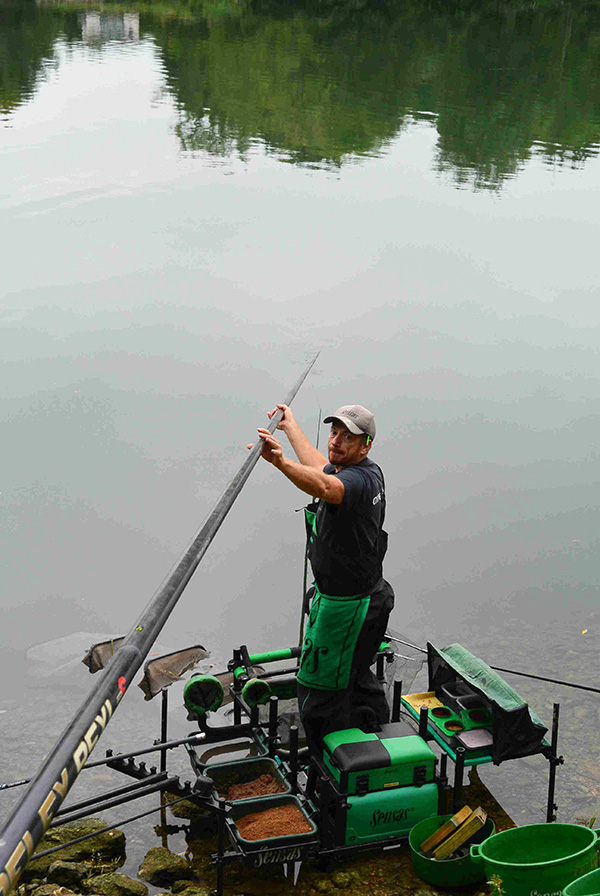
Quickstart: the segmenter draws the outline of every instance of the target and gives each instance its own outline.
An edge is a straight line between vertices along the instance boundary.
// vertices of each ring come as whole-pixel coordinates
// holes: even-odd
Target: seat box
[[[396,735],[396,731],[406,730],[402,723],[385,725],[380,733],[365,733],[359,729],[348,729],[331,733],[325,736],[323,762],[342,792],[351,795],[359,795],[409,786],[419,787],[434,781],[436,757],[430,746],[418,735]]]
[[[348,808],[345,813],[345,826],[344,845],[359,845],[365,843],[381,841],[390,838],[407,836],[414,825],[438,812],[438,786],[434,782],[419,787],[407,786],[384,791],[370,793],[363,796],[349,796],[347,800]]]

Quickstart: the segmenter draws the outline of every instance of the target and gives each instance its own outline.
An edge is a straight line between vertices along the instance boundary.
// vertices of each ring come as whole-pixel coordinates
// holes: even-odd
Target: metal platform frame
[[[51,826],[62,825],[102,810],[126,803],[155,792],[170,794],[176,798],[188,800],[215,817],[217,829],[217,852],[211,857],[217,873],[215,896],[223,896],[225,865],[241,860],[247,866],[256,868],[266,864],[281,864],[285,875],[290,875],[296,883],[302,861],[311,858],[326,866],[361,851],[397,848],[407,841],[408,835],[389,836],[378,841],[348,846],[345,842],[345,813],[348,808],[346,788],[334,780],[319,757],[308,757],[305,749],[299,749],[299,732],[295,725],[290,726],[289,748],[283,749],[279,735],[279,698],[270,696],[268,707],[268,720],[260,723],[258,706],[249,706],[242,696],[242,684],[234,678],[229,690],[233,705],[233,723],[227,726],[211,728],[205,715],[197,717],[199,731],[181,739],[168,741],[168,689],[161,691],[160,736],[150,747],[116,755],[109,750],[105,758],[87,763],[86,767],[105,765],[135,779],[136,783],[114,789],[101,795],[72,805],[58,813]],[[249,846],[237,835],[231,818],[232,804],[217,794],[212,780],[204,774],[207,766],[197,757],[196,748],[231,742],[245,738],[254,745],[258,755],[274,758],[305,813],[316,825],[315,836],[286,837],[286,844]],[[428,723],[428,712],[424,707],[419,716],[402,699],[402,682],[394,682],[391,722],[399,722],[402,706],[418,726],[418,733],[425,741],[434,740],[441,748],[440,768],[435,777],[439,790],[439,810],[441,814],[447,791],[452,790],[453,811],[458,810],[462,798],[464,767],[492,761],[490,756],[467,759],[463,748],[452,750],[436,733]],[[548,823],[555,820],[556,805],[554,801],[556,767],[564,761],[557,753],[559,706],[555,703],[551,744],[546,743],[538,750],[550,763],[547,816]],[[187,750],[196,781],[183,781],[167,771],[167,751],[180,746]],[[138,757],[155,752],[160,753],[160,765],[148,767]],[[383,681],[387,654],[384,650],[377,655],[377,677]],[[234,652],[230,668],[249,657],[244,645]],[[448,785],[447,758],[455,763],[453,787]],[[181,826],[167,826],[167,831],[180,830]]]

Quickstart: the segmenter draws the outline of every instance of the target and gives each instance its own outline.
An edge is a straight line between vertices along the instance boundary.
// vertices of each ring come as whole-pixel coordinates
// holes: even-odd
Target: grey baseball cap
[[[376,428],[374,416],[369,410],[362,406],[358,405],[350,405],[338,408],[335,413],[325,418],[323,423],[329,423],[335,420],[341,423],[352,433],[356,435],[365,434],[374,439],[376,434]]]

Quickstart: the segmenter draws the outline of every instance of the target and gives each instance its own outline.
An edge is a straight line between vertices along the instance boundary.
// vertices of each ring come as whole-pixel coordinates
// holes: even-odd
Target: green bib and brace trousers
[[[323,737],[332,731],[361,726],[376,728],[389,720],[389,709],[383,687],[370,669],[379,646],[385,635],[388,618],[394,602],[393,589],[382,577],[364,594],[333,596],[322,593],[316,583],[305,633],[297,678],[298,703],[309,749],[319,754]],[[314,511],[307,507],[306,516],[312,546],[319,538]],[[382,561],[387,541],[384,532],[379,550]]]

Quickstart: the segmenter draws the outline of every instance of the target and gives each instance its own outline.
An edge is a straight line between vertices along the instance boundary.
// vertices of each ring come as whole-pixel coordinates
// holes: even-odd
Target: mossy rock
[[[207,888],[198,883],[194,883],[189,886],[185,889],[179,891],[180,896],[210,896],[211,891]]]
[[[347,889],[360,880],[360,876],[355,872],[336,872],[332,877],[333,882],[338,889]]]
[[[181,879],[176,881],[171,885],[170,889],[172,894],[179,894],[189,889],[197,888],[200,886],[197,881],[188,879]]]
[[[83,862],[71,862],[59,860],[52,863],[49,868],[47,874],[47,879],[48,883],[70,888],[79,893],[83,881],[90,876],[90,865]]]
[[[155,886],[168,885],[178,880],[190,878],[190,866],[186,859],[173,853],[165,847],[153,847],[146,855],[139,869],[138,874],[140,878]]]
[[[99,875],[88,879],[86,883],[86,889],[88,893],[100,896],[147,896],[148,892],[148,888],[144,884],[125,875],[119,872],[110,872],[105,874]]]
[[[215,817],[213,813],[206,809],[189,800],[176,799],[171,805],[167,799],[166,804],[168,809],[176,818],[183,818],[194,821],[203,822],[214,822]]]
[[[330,893],[334,891],[336,887],[332,880],[328,879],[322,879],[314,882],[313,886],[317,893]]]
[[[25,868],[22,877],[24,882],[37,878],[44,878],[53,864],[59,859],[64,862],[75,862],[100,857],[120,857],[124,855],[126,840],[124,833],[118,830],[102,831],[108,825],[100,818],[86,818],[74,823],[50,829],[39,843],[36,853],[65,844],[80,837],[92,834],[97,834],[84,841],[64,847],[60,852],[38,858],[34,855]]]
[[[36,896],[75,896],[74,891],[65,887],[57,885],[56,883],[47,883],[35,888],[32,892],[32,896],[36,893]]]

